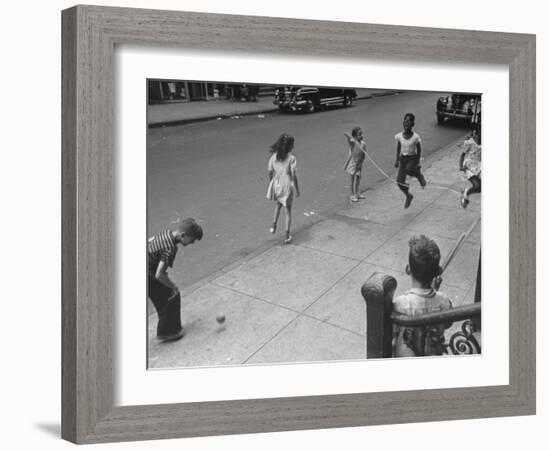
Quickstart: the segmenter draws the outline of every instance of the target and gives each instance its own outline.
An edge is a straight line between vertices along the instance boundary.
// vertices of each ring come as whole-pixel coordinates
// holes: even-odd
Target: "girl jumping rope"
[[[463,171],[465,176],[470,181],[471,186],[464,189],[461,198],[461,207],[466,208],[469,202],[469,195],[473,193],[481,193],[481,136],[478,128],[473,128],[471,137],[464,142],[463,151],[460,157],[459,164],[459,170]]]
[[[300,193],[298,184],[296,159],[291,153],[294,146],[294,137],[284,132],[270,148],[270,152],[274,154],[269,158],[268,167],[269,183],[267,191],[267,198],[276,202],[272,227],[270,228],[270,232],[274,234],[276,230],[280,212],[282,207],[285,206],[286,219],[285,223],[286,229],[286,237],[284,243],[289,244],[292,240],[290,233],[292,205],[294,196],[299,197]]]
[[[347,137],[349,148],[348,158],[344,166],[344,170],[351,176],[351,191],[350,202],[356,202],[360,199],[366,198],[359,192],[359,187],[361,176],[362,165],[365,158],[366,144],[363,138],[363,133],[360,127],[354,127],[351,134],[345,133],[346,138]]]

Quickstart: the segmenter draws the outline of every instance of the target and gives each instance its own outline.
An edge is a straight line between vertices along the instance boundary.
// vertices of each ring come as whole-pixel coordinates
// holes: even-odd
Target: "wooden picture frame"
[[[62,122],[62,197],[63,216],[62,275],[62,438],[77,443],[88,443],[249,433],[534,414],[535,410],[535,96],[535,35],[381,25],[87,6],[76,6],[62,12]],[[115,44],[147,44],[166,47],[308,54],[329,57],[369,57],[419,61],[503,64],[509,67],[510,105],[510,179],[509,194],[510,228],[509,331],[509,385],[496,386],[225,401],[113,407],[113,337],[114,265],[112,257],[113,239],[113,160],[114,156],[113,119],[113,56]]]

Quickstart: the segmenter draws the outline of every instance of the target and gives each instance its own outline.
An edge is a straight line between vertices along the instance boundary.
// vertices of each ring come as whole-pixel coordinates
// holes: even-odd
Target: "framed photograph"
[[[91,443],[535,414],[535,39],[533,35],[86,6],[63,10],[63,330],[62,437],[75,443]]]

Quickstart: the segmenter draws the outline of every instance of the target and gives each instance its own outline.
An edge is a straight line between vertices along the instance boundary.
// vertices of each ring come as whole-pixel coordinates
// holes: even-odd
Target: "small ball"
[[[222,313],[218,313],[216,317],[216,321],[220,324],[224,323],[225,321],[225,315]]]

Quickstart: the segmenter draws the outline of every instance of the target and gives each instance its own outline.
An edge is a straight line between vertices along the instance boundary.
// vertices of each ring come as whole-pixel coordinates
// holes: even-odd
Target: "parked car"
[[[343,88],[328,88],[306,87],[293,87],[285,86],[277,89],[275,93],[275,98],[273,103],[278,105],[280,111],[305,112],[311,113],[329,106],[338,105],[349,107],[357,96],[355,89]]]
[[[477,94],[460,94],[454,93],[449,95],[441,96],[437,102],[436,109],[437,123],[442,124],[449,120],[455,120],[464,121],[473,124],[481,124],[481,95]]]

